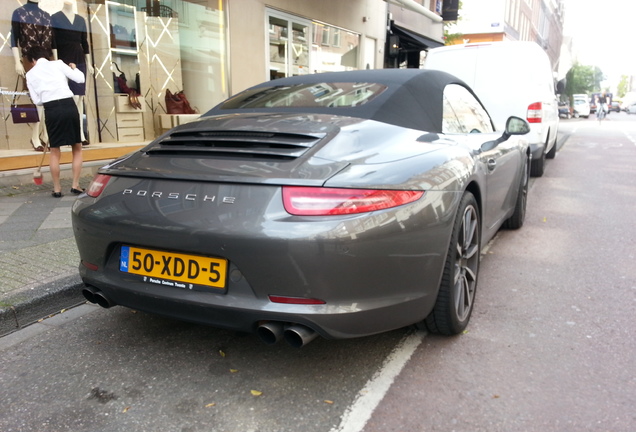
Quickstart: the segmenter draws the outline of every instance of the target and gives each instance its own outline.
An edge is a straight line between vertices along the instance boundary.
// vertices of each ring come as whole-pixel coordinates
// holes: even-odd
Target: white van
[[[531,131],[527,136],[532,152],[531,176],[543,176],[546,158],[553,158],[556,153],[557,130],[559,121],[558,102],[555,92],[555,84],[549,58],[540,46],[533,42],[509,41],[505,42],[492,42],[447,46],[428,50],[424,68],[443,70],[456,76],[468,84],[478,96],[493,119],[497,130],[504,130],[506,120],[512,115],[527,119],[531,127]]]
[[[573,106],[574,116],[577,117],[582,116],[580,117],[588,118],[591,112],[590,107],[589,101],[590,97],[586,94],[572,94],[573,102]]]

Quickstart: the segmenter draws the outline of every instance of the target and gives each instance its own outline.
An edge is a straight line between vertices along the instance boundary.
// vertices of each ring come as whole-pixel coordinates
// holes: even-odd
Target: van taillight
[[[527,117],[527,121],[530,123],[541,123],[542,121],[542,104],[541,102],[538,102],[531,104],[528,106]]]

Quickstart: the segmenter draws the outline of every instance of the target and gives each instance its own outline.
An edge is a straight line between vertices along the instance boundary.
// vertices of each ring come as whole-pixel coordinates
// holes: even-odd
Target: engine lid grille
[[[278,160],[293,160],[303,155],[317,143],[325,137],[325,133],[302,134],[274,132],[246,131],[176,130],[146,150],[147,155],[159,155],[201,157],[209,156],[214,157],[252,158]]]

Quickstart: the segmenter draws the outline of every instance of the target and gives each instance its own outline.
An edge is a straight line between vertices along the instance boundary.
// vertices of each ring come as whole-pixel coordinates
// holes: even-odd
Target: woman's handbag
[[[20,77],[18,77],[10,110],[11,112],[13,123],[17,124],[28,123],[35,123],[39,122],[39,118],[36,105],[32,103],[24,104],[18,104],[17,101],[18,97],[27,93],[23,90],[22,94],[18,95],[17,89]]]
[[[168,89],[166,89],[165,99],[166,109],[167,114],[196,114],[196,112],[190,105],[188,100],[183,91],[178,92],[174,94]]]
[[[142,105],[139,99],[140,94],[138,90],[128,87],[126,78],[125,74],[121,71],[116,63],[112,62],[115,66],[120,74],[117,76],[113,71],[114,86],[117,93],[124,93],[128,94],[128,97],[130,106],[136,109],[142,109]],[[139,84],[138,73],[136,79],[137,86]]]

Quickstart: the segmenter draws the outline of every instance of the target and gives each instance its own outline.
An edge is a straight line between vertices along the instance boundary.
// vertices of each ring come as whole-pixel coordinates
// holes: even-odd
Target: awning
[[[406,50],[418,48],[422,50],[444,46],[444,43],[436,41],[435,40],[406,29],[392,23],[391,28],[392,33],[399,36],[401,48],[405,48]]]

